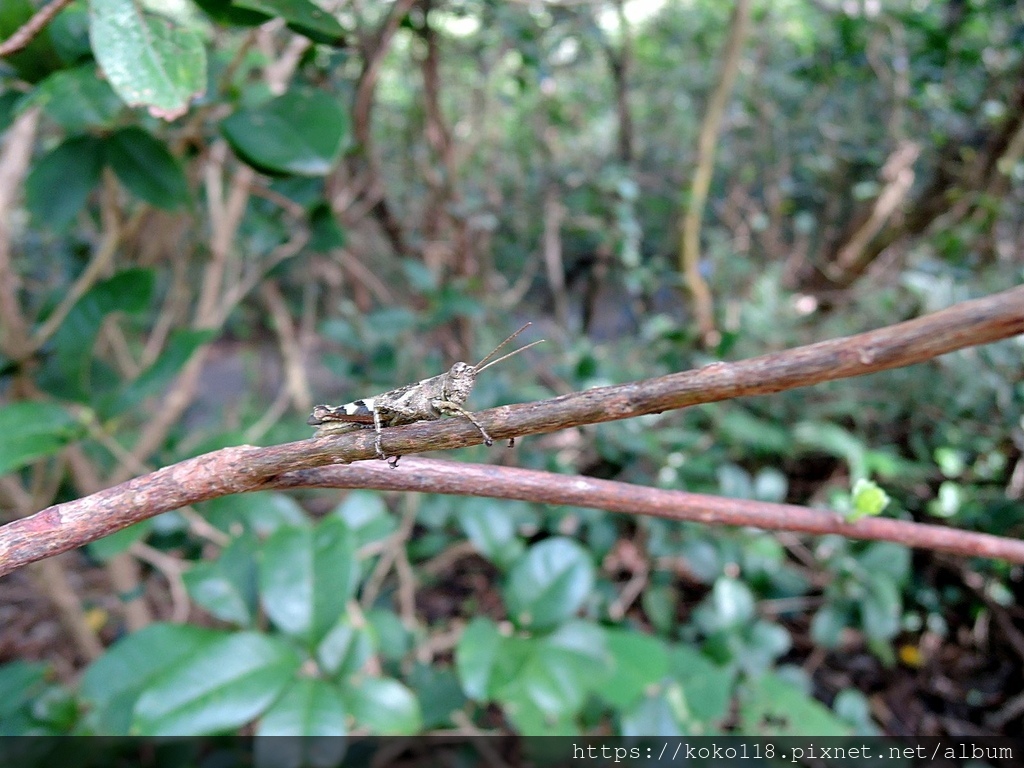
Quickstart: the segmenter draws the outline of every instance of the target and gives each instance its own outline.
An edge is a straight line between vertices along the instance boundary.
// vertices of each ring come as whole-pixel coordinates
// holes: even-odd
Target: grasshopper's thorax
[[[475,382],[476,368],[469,364],[462,362],[456,362],[449,371],[446,377],[443,394],[445,399],[461,405],[466,402]]]

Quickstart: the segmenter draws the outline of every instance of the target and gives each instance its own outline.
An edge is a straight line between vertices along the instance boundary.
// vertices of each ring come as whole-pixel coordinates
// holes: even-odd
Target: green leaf
[[[662,634],[669,634],[677,624],[676,614],[678,599],[678,592],[673,585],[653,585],[645,589],[641,598],[641,603],[645,614],[655,628]]]
[[[90,556],[102,562],[107,562],[116,556],[126,551],[134,542],[142,540],[154,528],[154,520],[150,518],[124,528],[95,541],[91,542],[87,545],[87,550]]]
[[[90,136],[77,136],[69,138],[36,161],[25,182],[26,205],[36,224],[58,231],[64,230],[76,217],[83,208],[89,195],[99,182],[104,158],[101,141]]]
[[[816,612],[811,623],[811,636],[816,644],[829,648],[835,648],[839,646],[843,631],[850,623],[850,618],[847,612],[838,606],[830,604],[826,604]]]
[[[220,497],[197,505],[206,520],[222,531],[229,533],[235,530],[248,530],[263,538],[269,536],[281,527],[290,526],[308,526],[309,522],[301,506],[291,497],[283,493],[269,492],[258,492]]]
[[[16,711],[33,700],[44,690],[48,669],[46,664],[39,662],[14,661],[0,666],[0,721],[13,716]]]
[[[107,161],[119,179],[134,195],[159,208],[167,210],[175,210],[188,204],[190,197],[187,181],[183,170],[177,159],[171,155],[164,144],[137,126],[129,126],[108,137],[105,144]]]
[[[141,735],[205,735],[233,730],[253,720],[277,699],[299,670],[301,660],[294,650],[282,641],[256,633],[245,632],[234,634],[215,633],[214,637],[193,647],[172,668],[167,668],[146,686],[136,703],[132,730]]]
[[[50,342],[54,353],[48,361],[39,382],[47,391],[58,396],[85,401],[89,400],[89,376],[91,372],[92,352],[99,331],[107,315],[113,312],[139,313],[149,306],[154,287],[155,275],[152,270],[133,269],[120,272],[107,280],[96,284],[77,301]]]
[[[191,598],[199,605],[219,619],[247,627],[252,625],[256,617],[257,599],[257,567],[256,563],[257,545],[255,537],[246,532],[231,541],[214,562],[198,562],[184,574],[183,580]]]
[[[285,633],[301,637],[313,644],[317,643],[343,614],[347,600],[354,594],[358,577],[358,565],[352,533],[340,519],[324,519],[315,529],[282,526],[264,544],[259,580],[262,603],[269,617]]]
[[[335,685],[323,680],[307,678],[300,678],[295,680],[276,703],[262,717],[257,730],[258,736],[306,736],[326,737],[347,735],[346,713],[341,694]],[[310,750],[319,748],[317,744],[307,744]],[[320,750],[325,745],[319,745]]]
[[[482,617],[477,617],[472,620],[463,631],[458,643],[455,654],[457,674],[463,690],[469,698],[482,703],[488,699],[491,675],[503,638],[492,620]]]
[[[98,77],[95,64],[90,63],[81,66],[56,72],[45,79],[36,89],[31,98],[36,103],[41,105],[49,116],[70,133],[82,132],[90,128],[110,127],[124,106],[106,81]]]
[[[706,634],[727,630],[744,625],[755,617],[755,608],[754,597],[749,588],[744,582],[738,579],[723,576],[716,579],[711,593],[695,611],[694,620]]]
[[[610,680],[599,689],[598,694],[616,709],[624,709],[632,706],[640,699],[647,688],[661,680],[668,671],[668,654],[665,644],[660,639],[634,631],[622,629],[606,629],[605,633],[609,652],[614,662],[614,671]]]
[[[825,737],[850,735],[851,729],[826,708],[795,685],[783,679],[773,672],[750,680],[740,705],[740,731],[749,736],[804,736]]]
[[[375,608],[365,613],[365,617],[368,624],[377,638],[377,647],[379,655],[386,661],[401,661],[409,651],[412,646],[412,638],[409,631],[402,622],[398,615],[392,611],[384,608]]]
[[[345,43],[345,31],[333,16],[308,0],[235,0],[234,7],[265,13],[269,15],[282,17],[292,30],[307,37],[316,42],[328,45],[339,46]]]
[[[580,621],[574,621],[566,624],[553,634],[542,638],[511,637],[504,641],[492,676],[492,698],[502,702],[510,712],[532,705],[552,719],[569,718],[579,711],[590,692],[606,685],[612,671],[612,661],[607,649],[604,633],[599,626]]]
[[[697,735],[681,726],[685,719],[685,708],[680,706],[681,695],[678,684],[671,684],[663,689],[642,698],[629,710],[622,713],[620,721],[620,735],[626,737],[649,736],[656,733],[659,737],[668,737],[688,735]]]
[[[868,575],[866,583],[867,592],[859,604],[863,628],[868,637],[874,640],[889,640],[899,632],[902,603],[900,592],[890,575],[883,573],[873,573]]]
[[[457,517],[461,527],[480,554],[501,568],[505,568],[521,555],[524,547],[522,541],[516,536],[516,520],[499,501],[483,498],[467,498],[460,503],[457,510]]]
[[[199,348],[208,343],[216,336],[216,331],[181,328],[172,331],[165,348],[158,358],[133,381],[126,386],[112,401],[111,406],[102,408],[104,415],[119,414],[139,405],[145,399],[163,393],[185,366]]]
[[[335,166],[348,131],[347,116],[335,98],[321,91],[295,88],[259,107],[241,110],[222,121],[222,132],[240,158],[258,170],[272,174],[291,174],[307,176],[319,176],[327,173]]]
[[[594,568],[587,551],[570,538],[554,537],[536,544],[512,567],[504,592],[505,601],[512,619],[521,627],[546,628],[560,624],[576,614],[591,591],[594,583]]]
[[[195,0],[195,4],[215,21],[226,26],[257,26],[269,20],[272,16],[268,14],[245,10],[232,4],[231,0]]]
[[[879,515],[890,502],[890,498],[884,490],[873,481],[860,477],[855,483],[852,490],[852,508],[845,512],[844,519],[848,522],[854,522],[862,517]]]
[[[342,503],[333,510],[331,515],[343,521],[354,534],[357,548],[385,538],[396,530],[397,524],[394,518],[389,512],[381,494],[375,491],[355,490],[346,495]]]
[[[374,735],[393,736],[418,734],[422,729],[422,718],[419,703],[412,691],[397,680],[386,678],[368,678],[345,690],[345,698],[349,710],[359,724]]]
[[[326,634],[316,649],[316,658],[322,670],[339,679],[360,671],[376,649],[371,629],[361,623],[357,627],[349,616],[343,616]]]
[[[84,702],[89,706],[88,723],[96,733],[125,734],[129,732],[134,706],[143,689],[151,682],[167,671],[184,670],[188,656],[216,642],[224,634],[211,630],[187,625],[153,624],[119,640],[87,668],[80,686],[80,692]]]
[[[732,696],[735,674],[734,668],[717,665],[698,651],[686,645],[677,645],[669,651],[670,675],[680,684],[685,714],[684,719],[692,733],[710,730],[728,715]]]
[[[452,714],[463,710],[467,701],[456,675],[449,667],[431,666],[427,664],[416,664],[409,679],[423,710],[424,730],[431,730],[444,727],[451,727],[455,725]]]
[[[47,456],[57,453],[65,446],[81,437],[84,433],[83,425],[61,406],[34,401],[23,401],[0,407],[0,433],[5,437],[0,442],[0,475],[6,474]]]
[[[171,120],[185,114],[191,99],[205,90],[207,83],[205,50],[198,30],[186,29],[165,16],[147,12],[135,0],[90,0],[90,38],[93,52],[111,86],[129,106],[146,106],[153,116]]]

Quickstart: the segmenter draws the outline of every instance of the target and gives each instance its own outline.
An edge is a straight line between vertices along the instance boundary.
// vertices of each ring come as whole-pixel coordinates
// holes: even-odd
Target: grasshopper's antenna
[[[478,373],[488,367],[502,361],[531,347],[542,342],[543,340],[536,341],[490,362],[485,365],[483,364],[489,359],[499,350],[529,327],[532,323],[528,322],[502,342],[483,358],[474,366],[474,370]]]
[[[545,341],[542,339],[531,343],[521,348],[515,350],[495,360],[494,360],[480,368],[475,369],[477,373],[491,366],[501,362],[506,359]]]

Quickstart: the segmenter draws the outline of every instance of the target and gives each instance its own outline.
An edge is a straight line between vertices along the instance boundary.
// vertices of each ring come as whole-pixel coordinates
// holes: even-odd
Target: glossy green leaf
[[[701,723],[701,730],[710,730],[728,715],[736,676],[735,668],[719,666],[695,649],[685,645],[676,645],[669,651],[669,675],[680,684],[685,722]]]
[[[97,733],[124,734],[129,732],[136,701],[145,687],[164,673],[182,669],[186,666],[188,657],[215,643],[224,636],[221,632],[187,625],[153,624],[119,640],[87,668],[80,685],[80,692],[84,702],[89,706],[88,723]]]
[[[498,655],[492,678],[492,697],[512,709],[526,705],[534,706],[551,718],[557,719],[571,716],[579,710],[589,692],[606,685],[612,673],[613,662],[608,652],[603,631],[595,625],[580,621],[568,622],[549,636],[528,638],[514,637],[505,640]]]
[[[116,556],[128,550],[132,544],[145,538],[154,527],[154,519],[150,518],[129,526],[88,544],[87,549],[89,556],[103,562],[107,562]]]
[[[468,498],[461,501],[457,510],[457,517],[463,530],[478,552],[500,568],[506,568],[523,553],[524,545],[517,536],[515,519],[499,501],[483,498]]]
[[[412,647],[413,637],[398,615],[392,611],[385,608],[375,608],[365,613],[365,618],[377,639],[377,648],[380,655],[386,661],[401,661]]]
[[[134,195],[159,208],[167,210],[177,209],[188,204],[190,197],[187,181],[181,165],[164,144],[137,126],[130,126],[115,133],[107,138],[105,144],[107,161],[119,179]]]
[[[210,342],[216,335],[216,331],[179,328],[172,332],[164,350],[152,364],[113,398],[111,407],[103,409],[104,413],[112,415],[122,413],[142,403],[145,399],[163,393],[200,347]]]
[[[504,591],[505,600],[510,616],[519,626],[535,628],[553,627],[577,614],[594,585],[594,568],[587,551],[570,538],[554,537],[535,544],[511,569]]]
[[[740,704],[740,731],[749,736],[807,736],[822,737],[851,735],[851,728],[836,717],[825,707],[792,683],[784,680],[775,673],[769,673],[757,678],[750,678]]]
[[[267,710],[261,719],[257,731],[258,736],[316,736],[320,737],[343,736],[347,734],[346,713],[341,694],[336,685],[323,680],[308,678],[297,678],[288,688],[277,702]]]
[[[814,642],[827,648],[835,648],[839,646],[842,639],[843,630],[850,625],[850,618],[846,612],[836,605],[826,604],[816,612],[811,622],[811,636]]]
[[[333,16],[308,0],[235,0],[234,6],[247,10],[256,11],[283,18],[292,30],[307,37],[316,42],[329,45],[342,45],[345,40],[345,31]]]
[[[457,646],[455,654],[457,674],[463,690],[469,698],[480,702],[487,701],[492,671],[503,640],[496,625],[489,618],[475,617],[464,629]]]
[[[677,623],[676,615],[679,596],[676,588],[672,585],[654,584],[644,590],[641,599],[641,603],[645,614],[655,628],[662,634],[669,634]]]
[[[269,173],[319,176],[328,173],[334,166],[340,154],[348,129],[346,113],[335,98],[322,91],[297,89],[288,92],[259,107],[241,110],[222,121],[222,132],[238,156],[258,170]]]
[[[248,533],[243,533],[228,544],[215,561],[199,561],[184,574],[183,580],[192,600],[219,619],[243,626],[251,626],[255,620],[257,604],[257,543],[255,537]]]
[[[33,101],[41,105],[49,116],[70,133],[81,132],[91,128],[106,127],[112,124],[124,106],[106,81],[98,77],[95,64],[90,63],[71,69],[61,70],[47,77],[36,89],[32,97]]]
[[[84,434],[84,426],[60,405],[33,401],[22,401],[0,407],[0,433],[5,437],[0,443],[0,475],[6,474],[47,456],[55,454],[68,444],[76,440]]]
[[[628,710],[623,712],[620,719],[620,734],[625,737],[649,736],[656,734],[660,737],[667,737],[689,735],[697,735],[682,726],[685,719],[685,708],[680,706],[681,695],[678,684],[674,684],[641,698]]]
[[[400,682],[389,678],[368,678],[351,687],[345,689],[345,699],[349,710],[358,724],[374,735],[393,736],[418,734],[422,729],[422,717],[419,703],[412,691]]]
[[[452,717],[453,714],[464,710],[467,699],[453,670],[449,667],[432,666],[418,663],[414,667],[409,679],[420,702],[424,721],[423,729],[427,731],[445,727],[452,727],[456,724]]]
[[[657,683],[666,675],[668,668],[668,653],[664,642],[657,638],[634,631],[622,629],[606,629],[605,633],[608,649],[613,662],[613,672],[610,680],[599,689],[598,694],[616,709],[625,709],[635,705],[648,687]]]
[[[346,495],[343,501],[332,511],[331,515],[343,521],[355,536],[356,547],[360,547],[387,537],[396,530],[397,523],[388,510],[381,493],[375,491],[355,490]]]
[[[316,648],[316,657],[321,669],[338,679],[357,673],[362,669],[375,650],[375,641],[372,631],[361,622],[357,627],[349,616],[345,616],[330,628]]]
[[[723,576],[716,579],[711,593],[695,611],[694,620],[705,633],[709,634],[739,626],[751,621],[755,615],[754,597],[747,585],[738,579]]]
[[[199,30],[187,28],[166,16],[148,12],[132,0],[90,0],[90,36],[93,52],[108,81],[124,102],[131,106],[146,106],[154,117],[174,119],[184,114],[191,99],[205,90],[207,83],[205,50]]]
[[[243,9],[234,5],[230,0],[195,0],[195,4],[214,20],[219,23],[228,26],[257,26],[264,23],[273,17],[270,14]]]
[[[206,520],[219,529],[228,533],[238,530],[250,531],[264,539],[283,526],[308,526],[309,522],[301,506],[291,497],[283,493],[267,492],[257,492],[222,497],[201,503],[198,507]]]
[[[99,182],[104,159],[102,144],[99,140],[89,136],[76,136],[67,139],[34,163],[25,183],[26,205],[37,225],[60,231],[66,228],[84,207],[89,195]]]
[[[45,687],[45,682],[49,666],[40,662],[14,661],[0,666],[0,721],[13,716],[16,711],[39,695]]]
[[[78,300],[65,319],[51,341],[54,354],[48,359],[40,382],[50,394],[88,402],[91,392],[90,381],[92,353],[96,338],[106,317],[113,312],[137,313],[149,307],[154,287],[155,274],[151,270],[133,269],[123,271],[95,285]]]
[[[193,648],[172,668],[166,669],[146,686],[136,702],[133,730],[141,735],[203,735],[233,730],[255,719],[276,700],[298,672],[302,659],[285,642],[260,634],[247,632],[232,634],[217,633],[216,637]]]
[[[343,614],[347,600],[353,595],[358,580],[358,565],[353,535],[341,520],[328,518],[314,528],[281,527],[264,544],[259,580],[262,603],[269,617],[283,632],[302,637],[311,643],[317,643]]]
[[[900,628],[900,619],[902,612],[902,599],[898,588],[891,577],[884,573],[873,573],[868,576],[866,585],[866,594],[859,604],[863,628],[870,639],[887,640],[895,636]]]

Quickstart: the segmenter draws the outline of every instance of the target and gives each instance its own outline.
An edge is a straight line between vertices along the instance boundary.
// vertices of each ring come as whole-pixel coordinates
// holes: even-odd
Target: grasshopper
[[[500,349],[530,326],[528,322],[505,340],[475,365],[459,362],[454,363],[447,372],[370,397],[356,400],[340,406],[316,405],[307,423],[318,428],[315,437],[340,434],[360,429],[375,428],[375,451],[380,460],[387,459],[381,445],[383,427],[399,426],[425,420],[437,420],[443,415],[462,415],[478,429],[487,446],[494,444],[492,438],[472,414],[463,407],[475,383],[476,376],[485,369],[542,342],[536,341],[487,363]],[[395,468],[400,457],[396,456],[388,463]],[[515,443],[512,437],[508,445]]]

